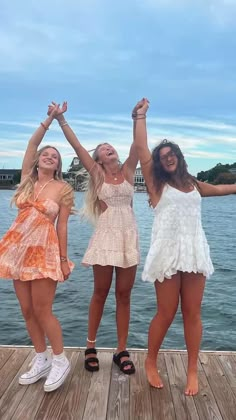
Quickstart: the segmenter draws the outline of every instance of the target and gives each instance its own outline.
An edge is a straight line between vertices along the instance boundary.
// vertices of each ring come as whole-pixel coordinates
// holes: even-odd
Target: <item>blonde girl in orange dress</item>
[[[117,152],[111,145],[106,143],[98,145],[92,158],[87,151],[80,143],[62,114],[68,109],[65,102],[59,112],[55,110],[56,104],[52,103],[48,112],[58,112],[56,116],[66,138],[76,152],[84,167],[90,173],[90,178],[86,202],[86,214],[96,219],[96,228],[82,262],[85,265],[93,267],[94,281],[94,290],[89,309],[87,348],[85,352],[85,368],[90,371],[96,371],[100,368],[95,345],[97,332],[102,317],[104,306],[112,281],[113,271],[116,275],[116,318],[118,342],[117,349],[113,357],[114,361],[122,372],[126,374],[131,374],[135,372],[135,368],[126,349],[130,314],[130,297],[135,278],[136,271],[139,260],[138,238],[136,224],[132,207],[134,174],[138,160],[135,148],[132,144],[128,158],[123,165],[120,164]]]
[[[37,381],[42,377],[47,377],[44,387],[46,393],[55,390],[63,383],[70,370],[70,364],[63,352],[63,344],[62,331],[59,322],[52,312],[52,307],[58,282],[62,282],[68,278],[74,265],[67,259],[67,224],[73,203],[73,191],[70,185],[62,180],[62,165],[60,153],[54,147],[46,146],[37,150],[45,134],[53,120],[53,113],[37,129],[30,139],[23,161],[21,181],[12,200],[19,209],[18,215],[10,228],[0,242],[0,278],[13,279],[15,291],[25,320],[27,329],[37,354],[32,361],[30,370],[19,377],[19,383],[23,385],[31,384]],[[47,337],[52,347],[53,357],[47,351],[45,337]],[[53,225],[57,220],[56,229]]]

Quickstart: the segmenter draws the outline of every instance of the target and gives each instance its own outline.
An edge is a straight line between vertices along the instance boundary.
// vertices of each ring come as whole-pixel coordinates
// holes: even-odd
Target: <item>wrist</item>
[[[60,256],[60,261],[63,262],[68,262],[68,260],[66,256]]]
[[[49,128],[52,122],[52,118],[48,117],[45,121],[40,123],[40,124],[44,129],[45,131],[49,130]]]
[[[133,119],[140,118],[146,118],[146,112],[144,110],[140,109],[138,110],[133,110],[132,113],[132,117]]]
[[[146,114],[140,113],[132,113],[132,119],[135,121],[139,119],[146,119]]]
[[[64,117],[62,118],[57,118],[58,123],[60,126],[61,127],[66,126],[64,125],[68,125],[68,124]]]
[[[55,117],[57,119],[58,123],[66,121],[65,120],[65,118],[63,114],[61,114]]]

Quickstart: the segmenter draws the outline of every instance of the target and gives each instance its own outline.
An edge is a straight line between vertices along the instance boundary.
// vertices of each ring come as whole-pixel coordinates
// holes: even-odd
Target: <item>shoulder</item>
[[[60,184],[59,187],[60,188],[59,193],[60,204],[69,207],[73,207],[74,205],[74,190],[70,184],[68,182],[64,181],[59,181]]]

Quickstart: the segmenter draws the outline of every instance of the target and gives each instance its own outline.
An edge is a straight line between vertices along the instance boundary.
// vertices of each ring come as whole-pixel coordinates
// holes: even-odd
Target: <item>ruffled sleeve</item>
[[[73,208],[75,203],[74,202],[75,197],[74,196],[74,191],[70,184],[66,182],[65,181],[65,186],[62,188],[61,193],[61,197],[60,204],[63,205],[72,209]]]

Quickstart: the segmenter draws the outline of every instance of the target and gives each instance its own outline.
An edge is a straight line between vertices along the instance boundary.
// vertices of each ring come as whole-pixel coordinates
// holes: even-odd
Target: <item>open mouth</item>
[[[51,161],[44,161],[45,164],[49,164],[52,165],[54,163]]]
[[[105,154],[108,156],[109,156],[113,155],[113,151],[109,151]]]

